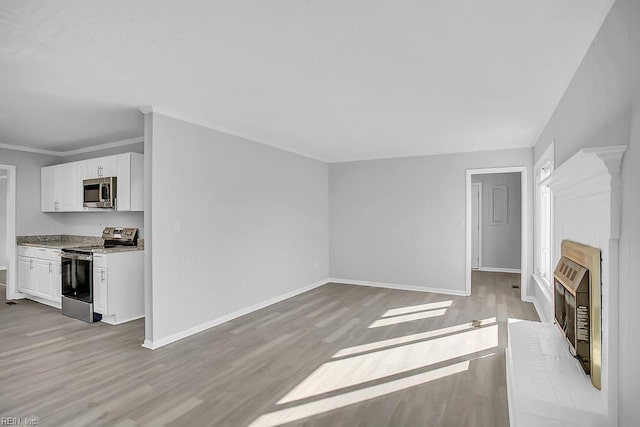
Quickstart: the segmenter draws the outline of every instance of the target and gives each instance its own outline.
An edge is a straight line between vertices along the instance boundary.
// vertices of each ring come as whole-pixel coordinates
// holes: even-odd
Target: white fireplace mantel
[[[548,187],[553,191],[555,198],[578,198],[601,192],[610,192],[618,189],[622,158],[627,148],[626,144],[602,147],[586,148],[579,151],[554,171],[550,176],[543,180],[540,184]]]
[[[606,418],[606,425],[617,425],[618,375],[618,246],[621,214],[621,164],[627,145],[583,148],[562,164],[548,177],[539,184],[552,189],[554,207],[553,262],[557,262],[560,256],[560,244],[565,239],[598,248],[601,252],[602,300],[602,388],[599,392],[586,381],[582,381],[585,389],[580,392],[580,385],[575,385],[577,393],[596,393],[597,403],[593,402],[582,409],[598,412]],[[523,397],[528,392],[526,381],[511,381],[509,385],[510,408],[522,408]],[[518,378],[518,360],[510,360],[507,365],[512,379]],[[544,409],[537,405],[527,405],[529,415]],[[508,352],[508,358],[521,358],[521,352]],[[546,327],[539,324],[533,328],[540,331]]]

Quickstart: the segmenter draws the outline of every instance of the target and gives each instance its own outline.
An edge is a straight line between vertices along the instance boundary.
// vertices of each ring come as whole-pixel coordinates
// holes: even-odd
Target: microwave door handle
[[[98,196],[99,202],[105,202],[106,200],[103,196],[103,189],[105,188],[105,184],[104,183],[100,183],[99,186],[99,198]]]

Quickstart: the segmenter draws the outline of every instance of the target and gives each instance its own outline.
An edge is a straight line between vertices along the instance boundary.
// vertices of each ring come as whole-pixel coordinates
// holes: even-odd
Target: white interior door
[[[481,240],[482,206],[482,183],[472,183],[471,187],[472,209],[471,240],[472,248],[471,252],[472,252],[471,266],[475,269],[480,268],[481,264]]]

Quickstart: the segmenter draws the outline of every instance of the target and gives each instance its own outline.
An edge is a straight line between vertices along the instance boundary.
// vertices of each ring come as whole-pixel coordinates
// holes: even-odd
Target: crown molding
[[[33,153],[47,155],[58,156],[62,156],[61,152],[57,151],[47,150],[30,147],[21,146],[9,144],[0,143],[0,148],[4,148],[6,149],[20,151]]]
[[[133,138],[110,142],[83,148],[65,151],[61,151],[47,150],[29,147],[7,144],[0,143],[0,148],[46,155],[65,157],[86,153],[104,150],[106,149],[130,145],[145,141],[143,137],[137,137]]]
[[[144,137],[140,136],[142,137],[138,137],[117,141],[111,142],[89,147],[66,151],[61,153],[64,156],[70,156],[85,153],[103,150],[106,149],[124,146],[140,143],[144,141]]]
[[[200,126],[212,130],[241,138],[247,140],[276,148],[294,154],[326,163],[330,163],[328,160],[323,158],[289,148],[273,142],[267,139],[259,137],[230,128],[208,121],[204,121],[191,118],[175,112],[159,108],[152,105],[141,107],[138,109],[144,114],[148,114],[152,113]]]

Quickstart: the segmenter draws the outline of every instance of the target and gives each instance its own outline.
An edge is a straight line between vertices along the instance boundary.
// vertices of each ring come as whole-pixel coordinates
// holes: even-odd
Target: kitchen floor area
[[[508,426],[504,351],[509,319],[538,320],[532,304],[521,302],[511,274],[473,272],[473,296],[465,297],[348,285],[328,284],[154,351],[141,348],[144,336],[144,319],[113,326],[102,323],[89,324],[61,315],[60,311],[25,299],[7,306],[4,295],[0,296],[0,415],[37,418],[40,425],[192,425],[247,426],[303,425],[307,426],[346,425]]]

